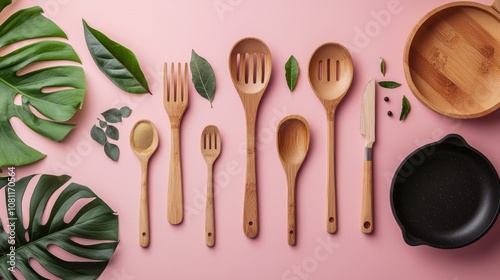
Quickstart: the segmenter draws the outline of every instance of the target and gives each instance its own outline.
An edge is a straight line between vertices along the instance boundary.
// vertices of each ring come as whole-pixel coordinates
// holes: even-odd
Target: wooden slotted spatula
[[[205,223],[205,238],[207,246],[212,247],[215,245],[215,226],[214,203],[213,176],[213,167],[214,163],[220,154],[221,152],[221,139],[219,131],[217,127],[213,125],[205,127],[201,136],[201,152],[207,163],[207,193]]]

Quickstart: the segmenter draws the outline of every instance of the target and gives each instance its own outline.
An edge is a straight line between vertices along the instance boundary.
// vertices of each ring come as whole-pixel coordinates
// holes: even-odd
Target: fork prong
[[[188,92],[189,89],[188,84],[189,86],[188,79],[188,65],[186,62],[184,65],[184,78],[182,94],[182,101],[184,102],[188,102],[189,98],[188,100],[189,95]]]
[[[175,103],[175,96],[174,79],[174,63],[171,63],[171,69],[169,75],[169,101],[174,101]]]
[[[169,97],[168,82],[167,71],[168,65],[165,61],[164,65],[163,82],[163,86],[164,92],[163,90],[164,97],[164,101],[169,101]]]

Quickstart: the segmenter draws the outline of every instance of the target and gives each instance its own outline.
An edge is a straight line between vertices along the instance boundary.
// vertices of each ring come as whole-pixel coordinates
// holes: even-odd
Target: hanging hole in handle
[[[371,227],[371,223],[367,221],[365,222],[364,222],[363,226],[365,229],[369,229]]]
[[[211,237],[212,235],[212,233],[210,231],[208,234],[208,237]]]
[[[249,223],[249,226],[253,226],[253,221],[249,221],[248,225]]]
[[[295,234],[294,233],[294,230],[290,230],[289,233],[291,235]]]
[[[147,235],[146,232],[142,232],[142,236],[145,237]]]
[[[329,220],[330,223],[332,223],[336,220],[332,217],[330,217]]]

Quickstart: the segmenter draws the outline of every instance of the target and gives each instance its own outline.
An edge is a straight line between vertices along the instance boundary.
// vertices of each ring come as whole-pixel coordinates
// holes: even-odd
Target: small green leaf
[[[298,63],[295,57],[292,54],[288,60],[285,65],[285,74],[288,87],[289,88],[292,93],[297,83],[297,81],[299,72],[299,68]]]
[[[209,101],[212,108],[212,102],[214,98],[216,84],[216,80],[214,72],[211,66],[206,59],[200,56],[193,50],[192,51],[190,63],[190,67],[192,75],[192,81],[194,85],[196,90],[199,94],[201,96]]]
[[[97,142],[102,145],[105,145],[107,141],[106,135],[103,129],[94,125],[92,128],[90,133],[92,138],[93,139]]]
[[[108,126],[107,122],[99,119],[99,126],[102,128],[106,128]]]
[[[105,131],[106,135],[110,138],[114,140],[118,140],[119,138],[119,133],[118,129],[114,126],[112,125],[108,125]]]
[[[110,123],[114,123],[121,122],[122,120],[122,114],[120,110],[115,108],[112,108],[100,114],[105,118],[106,121]]]
[[[12,3],[12,0],[0,0],[0,12],[6,7]]]
[[[123,118],[126,118],[130,116],[132,111],[129,107],[125,106],[123,107],[121,107],[120,110],[121,114]]]
[[[393,81],[382,81],[378,83],[381,87],[386,88],[392,89],[393,88],[397,88],[397,87],[401,86],[401,84]]]
[[[121,89],[127,92],[137,94],[146,93],[150,93],[149,86],[147,81],[141,69],[136,56],[133,52],[116,42],[110,39],[105,35],[99,31],[90,27],[83,19],[83,22],[85,38],[87,46],[93,59],[98,67],[108,78],[112,82]]]
[[[386,68],[385,61],[382,57],[381,59],[380,68],[380,70],[384,77],[385,77],[386,72]]]
[[[117,145],[107,142],[104,146],[104,150],[107,156],[114,161],[117,161],[119,157],[120,153],[119,147]]]
[[[402,121],[406,119],[411,110],[411,106],[409,102],[409,101],[406,96],[403,96],[402,103],[402,110],[400,116],[400,121]]]

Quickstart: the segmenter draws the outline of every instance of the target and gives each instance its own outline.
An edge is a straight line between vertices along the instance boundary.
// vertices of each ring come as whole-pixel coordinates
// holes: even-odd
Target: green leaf
[[[93,139],[97,142],[102,145],[105,145],[107,141],[106,135],[103,129],[94,125],[92,128],[90,133],[92,138]]]
[[[400,116],[400,121],[402,121],[406,119],[411,110],[411,106],[409,102],[409,101],[406,96],[403,96],[402,103],[402,110]]]
[[[119,157],[120,153],[119,147],[117,145],[107,142],[104,146],[104,150],[106,155],[111,159],[114,161],[117,161]]]
[[[108,124],[106,123],[108,122],[99,119],[99,126],[102,128],[106,128]]]
[[[115,108],[112,108],[100,114],[105,118],[105,119],[107,122],[112,123],[117,123],[122,121],[122,114],[120,110]]]
[[[52,40],[47,38],[66,38],[65,33],[50,20],[43,16],[41,7],[33,7],[16,12],[0,25],[0,49],[4,50],[0,58],[0,172],[2,166],[19,166],[35,162],[45,157],[45,155],[27,145],[17,136],[10,123],[12,117],[18,118],[33,131],[53,141],[62,141],[75,125],[66,123],[82,106],[86,86],[85,77],[82,67],[74,65],[63,65],[76,62],[80,63],[79,57],[71,46],[62,40]],[[20,75],[19,72],[32,65],[48,61],[57,61],[57,66],[49,66]],[[24,45],[9,52],[2,48],[17,43]],[[18,94],[22,96],[22,104],[17,105],[13,102]],[[0,0],[0,7],[5,7],[10,1]],[[44,88],[53,88],[51,92],[43,92]],[[36,111],[47,118],[42,118],[37,115]]]
[[[200,56],[193,50],[192,51],[190,63],[190,67],[192,75],[192,81],[194,85],[196,90],[199,94],[201,96],[209,101],[212,108],[212,102],[214,98],[216,84],[216,80],[214,72],[211,66],[206,59]]]
[[[118,140],[119,138],[119,133],[118,129],[114,126],[112,125],[107,126],[107,127],[105,132],[108,137],[114,140]]]
[[[401,86],[401,84],[393,81],[381,81],[378,83],[381,87],[386,88],[390,88],[388,89],[396,88],[400,86]]]
[[[385,61],[382,57],[381,59],[380,66],[380,70],[384,77],[385,77],[386,72],[386,68]]]
[[[0,0],[0,12],[6,7],[12,3],[12,0]]]
[[[292,54],[288,60],[285,65],[285,74],[288,87],[289,88],[292,93],[297,83],[297,82],[299,71],[298,63],[295,57]]]
[[[121,116],[124,118],[126,118],[130,116],[132,112],[132,111],[129,107],[125,106],[119,109],[121,113]]]
[[[38,176],[33,175],[16,180],[15,185],[15,192],[7,187],[8,181],[6,177],[0,179],[0,186],[5,192],[4,217],[13,218],[9,223],[15,223],[15,240],[15,244],[8,244],[10,227],[5,228],[0,223],[0,277],[6,279],[16,279],[8,269],[12,245],[14,247],[15,261],[15,269],[27,279],[46,279],[31,267],[30,258],[35,260],[46,270],[55,276],[50,279],[96,279],[103,272],[113,255],[118,244],[118,217],[115,213],[106,203],[87,187],[72,182],[66,186],[71,177],[66,175],[59,176],[45,175]],[[63,250],[69,254],[83,259],[75,261],[66,261],[59,258],[50,251],[51,246]],[[80,208],[72,208],[75,202],[85,199],[86,203]],[[9,199],[15,199],[15,205],[13,210],[8,209]],[[28,186],[36,183],[32,194],[28,197]],[[85,243],[75,242],[74,238],[89,240],[93,244]],[[65,221],[68,212],[77,214],[69,221]],[[42,216],[49,213],[47,222],[42,224]],[[29,201],[29,207],[22,207],[22,201]],[[54,206],[48,206],[49,200],[55,198]],[[25,222],[25,217],[30,220]],[[62,189],[60,193],[55,193]]]
[[[137,59],[134,53],[125,47],[110,39],[105,35],[99,31],[90,27],[83,19],[83,22],[85,38],[87,46],[93,59],[98,67],[108,78],[111,82],[121,89],[127,92],[136,94],[147,93],[151,93],[149,87],[148,83],[140,67]]]

